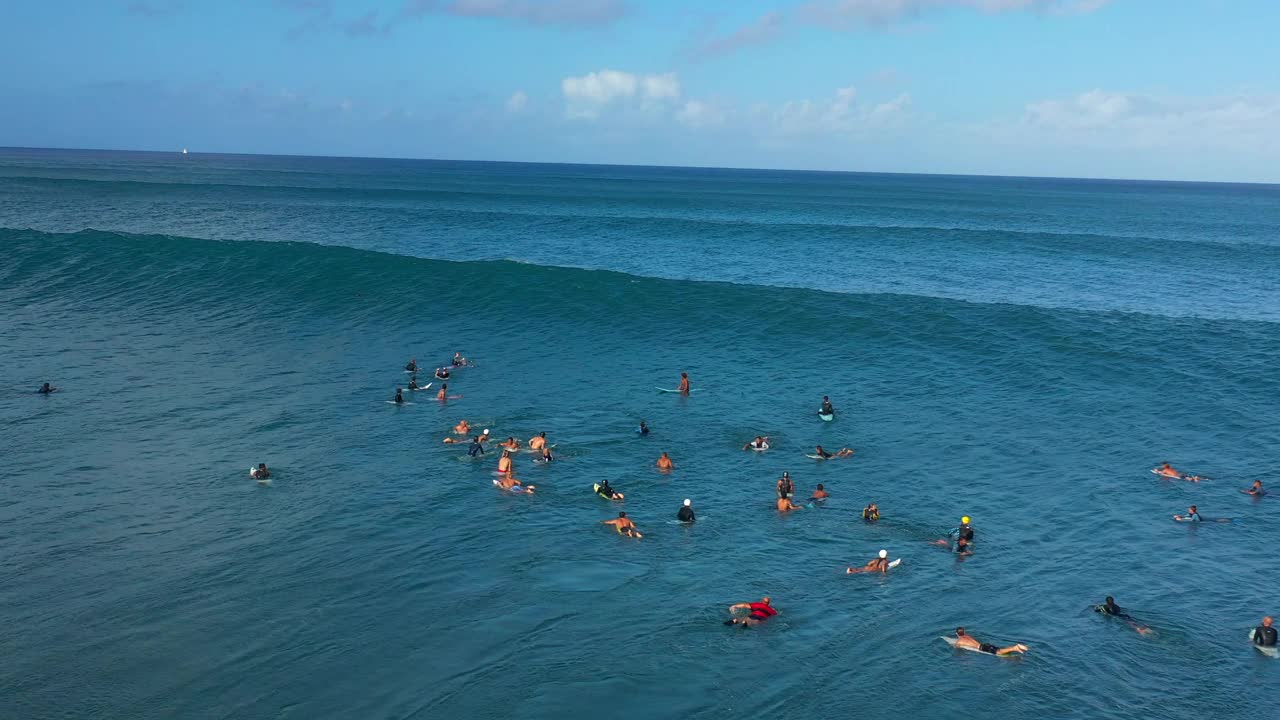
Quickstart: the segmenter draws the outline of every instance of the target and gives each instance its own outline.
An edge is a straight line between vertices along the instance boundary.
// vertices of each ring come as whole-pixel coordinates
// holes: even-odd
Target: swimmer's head
[[[887,558],[887,550],[883,549],[882,548],[879,552],[879,558],[883,559]]]
[[[1197,509],[1195,505],[1191,505],[1188,510],[1193,513],[1197,512]]]
[[[1113,597],[1108,595],[1105,599],[1106,604],[1114,604],[1115,602]]]
[[[626,512],[624,511],[620,511],[619,514],[619,518],[626,518]]]
[[[1273,619],[1269,616],[1263,618],[1262,622],[1263,626],[1268,627],[1272,626]]]
[[[761,602],[767,605],[771,605],[771,601],[770,597],[766,596],[764,597],[763,597]]]
[[[820,483],[817,486],[817,490],[824,490],[824,485]]]
[[[683,503],[683,505],[687,507],[692,505],[691,504],[691,500],[689,499],[685,499]]]
[[[961,519],[961,523],[963,524],[967,524],[971,521],[970,520],[969,516],[963,516]]]
[[[489,429],[485,428],[482,433],[484,435],[489,435],[490,433]]]
[[[965,636],[965,628],[962,626],[956,628],[956,636],[961,637]]]

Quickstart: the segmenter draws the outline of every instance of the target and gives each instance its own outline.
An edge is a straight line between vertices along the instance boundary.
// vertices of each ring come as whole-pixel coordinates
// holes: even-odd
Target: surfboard
[[[394,405],[411,405],[415,403],[407,401],[397,402],[393,400],[387,400],[383,402]]]
[[[830,422],[834,420],[834,414],[826,414],[818,413],[818,417],[822,420],[826,422]]]
[[[604,499],[609,500],[620,500],[624,498],[623,494],[613,490],[615,497],[611,498],[605,496],[599,493],[600,484],[596,483],[592,485],[593,492],[598,496]]]
[[[980,654],[986,654],[990,656],[1004,658],[1010,658],[1016,656],[1018,653],[1014,653],[1007,655],[997,655],[993,653],[988,653],[976,648],[965,646],[959,646],[957,643],[957,638],[953,637],[941,636],[940,638],[954,648],[968,651]]]
[[[806,454],[806,457],[811,459],[820,460],[833,459],[835,458],[827,458],[823,456],[814,454]]]
[[[660,393],[672,394],[673,393],[680,393],[681,391],[677,389],[670,389],[666,388],[656,387],[655,389]],[[690,393],[698,392],[699,389],[695,388],[694,389],[690,389]]]
[[[1249,630],[1248,637],[1250,642],[1257,651],[1269,657],[1276,658],[1280,658],[1280,648],[1261,646],[1253,643],[1254,637],[1256,632],[1256,628]]]
[[[532,492],[524,486],[513,486],[510,488],[502,488],[500,481],[496,479],[493,482],[494,486],[512,493],[527,493]]]
[[[770,445],[766,443],[762,446],[758,447],[754,446],[755,445],[750,446],[750,449],[756,452],[763,452],[770,449]]]
[[[888,568],[891,569],[898,567],[901,563],[903,559],[899,558],[892,561],[888,564]]]
[[[434,383],[428,383],[427,385],[414,388],[408,388],[409,391],[415,392],[420,391],[424,391],[430,389]]]

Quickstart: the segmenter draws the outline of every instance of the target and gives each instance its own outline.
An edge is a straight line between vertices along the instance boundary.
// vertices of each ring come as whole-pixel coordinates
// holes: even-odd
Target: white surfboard
[[[888,568],[891,569],[898,567],[901,563],[903,559],[899,558],[892,561],[888,564]]]
[[[394,405],[411,405],[415,403],[407,401],[397,402],[393,400],[387,400],[383,402]]]
[[[819,413],[818,416],[820,419],[826,422],[830,422],[834,420],[834,414],[825,414]]]
[[[1018,653],[1013,653],[1006,655],[998,655],[994,653],[985,652],[977,648],[968,646],[960,646],[957,644],[958,640],[954,637],[942,636],[939,638],[946,642],[954,648],[974,652],[980,654],[986,654],[995,657],[1008,658],[1016,656]]]
[[[1259,652],[1269,657],[1276,658],[1280,658],[1280,648],[1274,647],[1267,647],[1253,644],[1253,647]],[[1250,629],[1248,636],[1252,645],[1256,629]]]
[[[428,383],[427,385],[414,388],[407,388],[411,391],[415,392],[420,391],[424,391],[430,389],[434,383]]]
[[[655,389],[660,393],[672,394],[682,392],[678,389],[670,389],[666,388],[656,387]],[[696,388],[689,390],[690,393],[698,392],[700,390]]]

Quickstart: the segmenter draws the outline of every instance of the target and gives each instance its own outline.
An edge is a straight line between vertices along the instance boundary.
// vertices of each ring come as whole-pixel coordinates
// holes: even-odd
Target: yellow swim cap
[[[961,520],[961,524],[966,524],[970,522],[970,518],[967,516],[963,516]]]

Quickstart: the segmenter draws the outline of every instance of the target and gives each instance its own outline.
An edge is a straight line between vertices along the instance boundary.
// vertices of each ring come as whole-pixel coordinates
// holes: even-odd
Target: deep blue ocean
[[[1280,186],[30,150],[0,150],[0,653],[0,718],[646,718],[1277,718],[1280,663],[1251,650],[1245,634],[1265,614],[1280,614],[1280,363]],[[533,496],[502,493],[492,485],[497,452],[477,461],[442,440],[460,419],[524,441],[545,430],[559,457],[546,466],[519,455],[515,475],[538,488]],[[458,350],[475,362],[449,381],[455,402],[410,393],[411,406],[387,405],[411,356],[430,371]],[[825,506],[781,515],[774,508],[776,478],[788,470],[803,497],[822,482],[832,496]],[[982,641],[1030,645],[1020,660],[957,652],[939,639],[960,624]],[[781,615],[751,631],[723,626],[727,605],[770,595]],[[972,516],[978,551],[965,559],[933,545],[965,515]],[[1089,609],[1108,594],[1156,632],[1146,637]],[[886,576],[845,575],[884,548],[904,563]],[[1200,484],[1159,480],[1147,471],[1160,460],[1213,478]],[[622,508],[646,535],[634,541],[599,525]],[[819,463],[804,456],[816,445],[855,448],[854,458]],[[1190,505],[1234,523],[1178,524],[1170,518]],[[699,391],[689,398],[657,393],[686,371]],[[590,492],[603,477],[627,495],[620,506]],[[1259,478],[1277,494],[1257,501],[1237,491]],[[692,527],[673,521],[685,497],[700,515]],[[771,436],[768,453],[740,450],[753,435]],[[258,461],[274,469],[270,485],[246,477]],[[838,408],[834,423],[815,417],[823,394]],[[881,506],[880,524],[859,519],[868,501]],[[665,450],[677,468],[664,476],[653,465]],[[33,393],[46,380],[63,389],[48,397]]]

